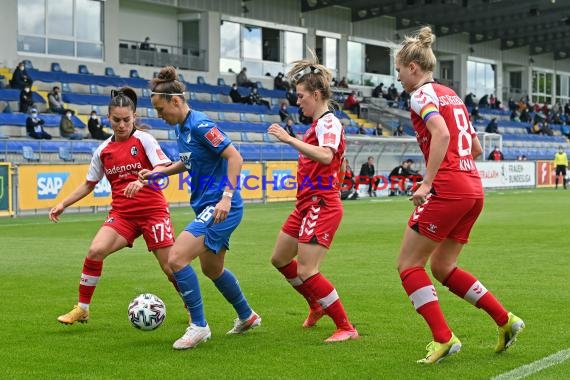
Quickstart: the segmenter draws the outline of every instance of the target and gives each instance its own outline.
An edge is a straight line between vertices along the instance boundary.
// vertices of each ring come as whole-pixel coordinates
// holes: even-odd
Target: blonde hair
[[[402,47],[396,53],[397,60],[402,64],[406,65],[412,62],[416,62],[423,71],[432,72],[435,68],[436,62],[436,58],[431,47],[435,41],[435,36],[429,26],[424,26],[415,34],[411,36],[406,36],[402,43]]]
[[[292,62],[293,67],[288,71],[287,76],[291,82],[295,82],[297,85],[302,84],[309,92],[317,91],[321,92],[322,98],[330,103],[332,96],[332,92],[330,84],[332,80],[332,73],[323,65],[318,63],[318,59],[313,51],[309,48],[310,57]]]

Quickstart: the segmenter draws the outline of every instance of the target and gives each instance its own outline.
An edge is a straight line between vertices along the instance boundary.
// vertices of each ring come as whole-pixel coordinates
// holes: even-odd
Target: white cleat
[[[253,312],[246,320],[241,320],[238,318],[234,320],[234,327],[226,333],[228,334],[237,334],[245,332],[250,329],[252,329],[260,325],[262,320],[260,316],[257,313]]]
[[[196,325],[192,323],[186,330],[185,334],[180,338],[174,342],[173,347],[174,349],[181,350],[193,348],[197,346],[200,342],[205,342],[211,338],[211,331],[208,325],[201,327]]]

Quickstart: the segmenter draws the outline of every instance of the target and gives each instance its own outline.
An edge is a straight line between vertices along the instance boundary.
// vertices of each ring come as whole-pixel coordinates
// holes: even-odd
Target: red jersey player
[[[427,356],[417,362],[424,363],[437,363],[446,357],[461,350],[461,343],[448,326],[440,307],[436,291],[424,267],[429,259],[432,275],[453,293],[487,312],[498,325],[499,338],[495,351],[502,352],[510,346],[524,327],[524,321],[506,310],[494,296],[472,275],[457,266],[457,259],[463,247],[468,241],[469,234],[483,207],[483,192],[480,178],[473,160],[483,152],[481,145],[469,121],[467,108],[453,90],[433,82],[433,75],[436,59],[431,47],[435,37],[429,27],[423,27],[416,36],[406,37],[396,56],[396,68],[399,80],[411,97],[411,116],[417,139],[426,161],[426,173],[422,182],[411,198],[416,207],[408,222],[398,259],[398,268],[403,286],[417,312],[421,314],[431,329],[434,341],[427,346]]]
[[[302,326],[311,328],[325,314],[331,317],[338,328],[325,342],[336,342],[359,338],[358,332],[349,321],[336,289],[320,272],[319,266],[330,246],[343,214],[343,208],[339,193],[339,177],[345,149],[345,140],[342,125],[330,110],[329,103],[332,93],[329,85],[332,79],[330,72],[314,59],[296,61],[288,74],[296,83],[298,103],[304,115],[312,117],[314,121],[305,134],[303,141],[291,136],[278,124],[274,124],[269,127],[268,132],[299,151],[297,179],[298,186],[296,208],[285,222],[278,236],[271,261],[293,287],[306,298],[310,307],[309,315]]]
[[[106,220],[94,238],[85,259],[79,286],[79,300],[77,305],[68,313],[58,317],[58,321],[65,324],[83,323],[89,320],[89,307],[93,293],[102,273],[103,260],[111,254],[127,246],[131,247],[136,237],[143,235],[149,250],[154,253],[161,267],[168,277],[174,283],[168,264],[168,255],[174,240],[174,233],[167,203],[162,193],[142,184],[138,179],[138,172],[143,169],[150,169],[169,166],[171,162],[162,151],[158,143],[150,134],[137,130],[135,126],[136,95],[132,89],[126,88],[113,92],[109,105],[109,119],[114,135],[103,142],[94,153],[85,183],[77,187],[68,197],[51,209],[49,219],[57,223],[65,208],[75,203],[93,191],[96,184],[106,175],[112,190],[112,207]],[[135,196],[129,195],[138,192]]]

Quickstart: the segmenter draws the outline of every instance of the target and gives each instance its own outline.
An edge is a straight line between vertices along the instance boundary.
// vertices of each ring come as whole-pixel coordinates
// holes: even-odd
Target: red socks
[[[278,269],[284,276],[288,282],[292,285],[294,289],[302,295],[307,301],[311,309],[318,309],[319,307],[317,300],[312,300],[309,292],[304,282],[298,277],[297,268],[297,262],[298,261],[294,260],[285,266]]]
[[[494,296],[491,292],[490,292],[471,274],[456,267],[448,276],[443,283],[444,286],[448,287],[451,292],[464,299],[479,308],[483,309],[491,316],[498,326],[502,326],[508,322],[508,312]]]
[[[442,343],[448,342],[451,338],[452,334],[451,330],[447,324],[439,303],[436,291],[428,275],[423,267],[411,267],[400,273],[402,284],[417,312],[420,313],[427,323],[433,335],[434,341]]]
[[[79,303],[90,305],[92,296],[102,273],[103,261],[97,261],[85,258],[80,282],[79,287]]]
[[[303,282],[297,275],[297,261],[293,260],[292,262],[285,266],[278,269],[285,277],[290,284],[301,294],[305,297],[312,310],[322,307],[327,315],[332,318],[338,329],[348,330],[352,330],[353,326],[349,322],[345,310],[333,285],[320,273],[318,273]]]

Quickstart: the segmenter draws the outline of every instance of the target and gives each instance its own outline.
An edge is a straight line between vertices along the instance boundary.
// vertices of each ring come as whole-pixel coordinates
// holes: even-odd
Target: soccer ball
[[[163,301],[155,295],[148,293],[138,295],[129,305],[128,310],[128,317],[130,321],[135,328],[147,331],[153,330],[159,327],[164,322],[166,315],[166,307]]]

